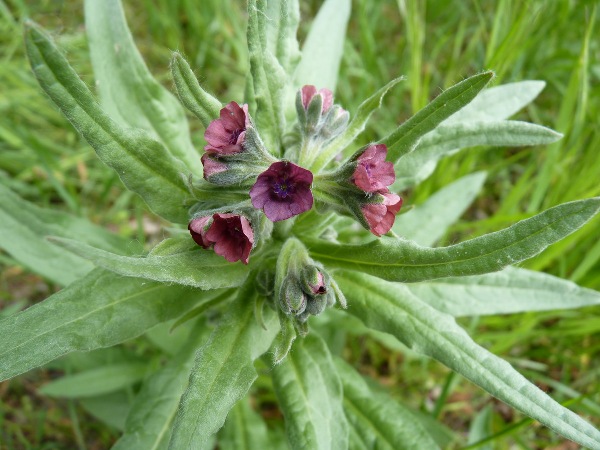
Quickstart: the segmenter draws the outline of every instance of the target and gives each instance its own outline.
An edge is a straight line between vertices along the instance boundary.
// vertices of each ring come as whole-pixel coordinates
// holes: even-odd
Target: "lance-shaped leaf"
[[[600,305],[600,292],[580,287],[574,283],[547,274],[518,268],[508,267],[502,271],[489,274],[467,277],[448,278],[420,283],[408,284],[407,287],[412,293],[438,310],[457,317],[463,316],[508,314],[532,311],[545,311],[549,310],[578,308],[586,306]]]
[[[288,441],[291,447],[297,449],[348,449],[348,424],[344,414],[342,386],[330,353],[324,341],[310,333],[307,337],[296,342],[293,349],[282,362],[273,368],[273,384],[284,416]]]
[[[126,421],[124,433],[114,446],[112,450],[158,450],[166,449],[171,435],[172,424],[177,412],[180,400],[186,388],[197,349],[208,338],[210,329],[204,322],[200,322],[194,329],[187,341],[174,358],[163,367],[146,379],[141,389],[136,396]]]
[[[267,29],[268,13],[267,2],[256,0],[248,0],[248,23],[247,36],[250,66],[250,73],[253,85],[253,100],[256,104],[256,108],[252,115],[258,127],[261,131],[266,147],[273,153],[278,155],[280,150],[278,137],[283,135],[285,128],[285,120],[282,100],[286,98],[285,91],[288,81],[287,75],[275,57],[268,48],[267,41]]]
[[[266,14],[269,19],[266,23],[267,27],[266,34],[266,48],[275,56],[286,73],[292,73],[301,57],[298,42],[296,36],[300,17],[299,4],[298,0],[271,0],[266,3]]]
[[[85,351],[111,346],[138,336],[158,323],[176,318],[194,306],[202,296],[200,291],[181,286],[170,286],[141,279],[123,277],[97,268],[80,280],[73,283],[61,291],[22,312],[10,316],[0,321],[0,381],[13,377],[74,351]]]
[[[545,81],[529,80],[523,81],[505,84],[482,90],[468,105],[455,113],[443,122],[443,125],[455,124],[460,122],[464,123],[474,121],[497,121],[507,119],[527,105],[536,98],[546,85]]]
[[[393,238],[383,237],[363,245],[343,245],[317,240],[306,241],[314,258],[333,267],[352,269],[391,281],[414,282],[453,276],[465,276],[493,272],[536,255],[550,245],[562,239],[582,226],[596,214],[600,208],[600,197],[565,203],[549,209],[537,215],[519,222],[503,230],[472,239],[452,246],[435,248],[421,247],[409,241]]]
[[[471,77],[451,87],[438,96],[430,103],[410,118],[381,141],[388,146],[388,161],[396,162],[402,156],[412,151],[421,137],[435,128],[443,121],[469,103],[489,82],[494,76],[493,72],[489,71]]]
[[[434,440],[427,432],[424,426],[409,410],[380,392],[374,392],[357,372],[340,358],[335,358],[335,364],[336,370],[342,382],[344,395],[343,403],[345,412],[354,434],[356,448],[400,450],[404,449],[409,450],[420,448],[425,449],[435,449],[439,447]]]
[[[185,163],[189,170],[194,173],[201,173],[202,167],[198,155],[191,142],[187,120],[183,109],[175,97],[153,78],[135,45],[127,24],[120,0],[85,0],[85,23],[93,69],[103,108],[115,121],[133,128],[139,128],[149,131],[151,135],[163,143],[172,155]]]
[[[422,204],[416,206],[408,212],[397,217],[392,229],[396,234],[423,246],[431,246],[445,234],[450,225],[454,224],[471,204],[481,189],[486,177],[486,172],[476,172],[459,179],[441,189],[431,196]]]
[[[172,221],[182,223],[187,222],[187,209],[184,204],[189,194],[181,173],[185,171],[183,165],[171,155],[161,143],[141,130],[126,129],[111,119],[100,107],[86,85],[77,75],[51,40],[38,25],[27,21],[25,35],[26,49],[33,71],[41,86],[69,120],[95,150],[102,161],[115,170],[127,188],[140,195],[154,212]]]
[[[353,272],[337,272],[336,279],[348,297],[349,312],[359,318],[368,326],[391,334],[412,349],[437,360],[459,373],[502,401],[535,419],[560,434],[586,447],[600,449],[600,431],[572,412],[559,404],[526,379],[509,364],[476,344],[452,317],[436,310],[420,300],[404,286],[383,281],[374,277]]]
[[[283,450],[288,448],[285,444],[285,437],[281,434],[280,440],[276,440],[279,436],[269,431],[263,418],[256,412],[252,408],[248,399],[241,399],[230,412],[224,426],[219,433],[218,445],[220,450],[240,450],[279,449]]]
[[[343,157],[350,157],[351,153],[354,149],[350,146],[364,129],[370,117],[374,111],[380,107],[383,99],[389,90],[405,78],[400,77],[391,81],[378,90],[361,104],[353,115],[352,119],[342,134],[336,138],[321,151],[311,168],[314,173],[318,173],[322,169],[341,151],[344,150]]]
[[[347,25],[349,20],[351,9],[351,0],[325,0],[313,22],[302,48],[302,57],[294,75],[297,87],[309,84],[314,85],[318,88],[327,88],[335,92],[340,65],[342,58]]]
[[[249,268],[241,263],[232,263],[211,251],[202,249],[197,246],[176,247],[173,251],[166,254],[152,254],[145,257],[131,257],[119,255],[99,249],[77,241],[52,237],[51,241],[63,246],[78,255],[90,260],[99,266],[122,275],[149,279],[154,281],[169,282],[206,289],[216,289],[226,287],[239,286],[247,278]]]
[[[479,146],[503,146],[512,147],[549,144],[560,139],[563,135],[548,128],[530,123],[517,121],[491,121],[489,122],[481,122],[457,123],[449,125],[441,125],[423,137],[413,151],[400,159],[395,166],[397,182],[393,185],[395,189],[404,189],[417,184],[429,176],[434,170],[439,160],[464,148]]]
[[[211,335],[207,343],[198,351],[190,377],[189,384],[181,400],[169,446],[170,449],[191,449],[201,448],[222,426],[229,411],[239,400],[245,396],[257,376],[253,362],[268,349],[278,329],[275,314],[269,310],[263,319],[267,329],[263,329],[254,316],[255,287],[252,280],[241,289],[238,297],[228,309],[227,314]]]
[[[127,362],[123,363],[106,365],[62,377],[46,384],[39,390],[42,394],[54,397],[69,398],[81,398],[98,396],[118,391],[142,380],[147,371],[147,365],[139,362]]]
[[[206,129],[212,120],[219,118],[219,114],[222,104],[214,97],[205,91],[200,85],[189,65],[182,55],[174,51],[170,65],[171,71],[178,95],[181,101],[201,122]]]

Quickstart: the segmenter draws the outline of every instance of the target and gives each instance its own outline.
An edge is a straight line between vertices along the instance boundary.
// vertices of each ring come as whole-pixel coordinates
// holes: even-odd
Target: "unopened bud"
[[[289,315],[297,315],[301,314],[305,311],[307,303],[307,299],[305,294],[302,290],[296,277],[289,275],[284,279],[282,284],[279,299],[280,306],[285,313]]]
[[[317,267],[313,265],[309,265],[304,268],[301,275],[302,289],[308,294],[312,296],[319,296],[328,293],[327,280],[322,271]]]

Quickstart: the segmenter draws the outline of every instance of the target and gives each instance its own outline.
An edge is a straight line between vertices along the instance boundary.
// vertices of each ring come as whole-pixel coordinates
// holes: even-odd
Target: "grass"
[[[537,2],[517,0],[451,2],[407,0],[387,1],[354,0],[336,99],[352,113],[362,100],[397,75],[409,77],[388,96],[361,139],[364,143],[377,139],[420,108],[443,89],[483,69],[495,69],[498,83],[532,79],[545,80],[548,86],[534,103],[516,116],[562,131],[566,137],[552,146],[520,149],[468,149],[442,161],[433,175],[416,191],[404,193],[407,204],[418,204],[441,187],[475,170],[487,170],[488,178],[483,191],[461,222],[456,224],[443,242],[450,242],[500,229],[515,221],[565,201],[600,195],[599,171],[600,163],[600,60],[599,19],[594,2]],[[81,2],[3,0],[0,9],[0,181],[36,203],[73,212],[133,238],[147,238],[144,222],[154,222],[135,197],[123,191],[117,177],[97,160],[92,151],[43,95],[31,73],[23,53],[20,22],[27,16],[41,23],[55,35],[86,82],[94,84],[86,47]],[[406,353],[398,353],[367,337],[349,337],[339,351],[360,370],[388,386],[398,400],[435,418],[480,448],[570,448],[560,438],[528,421],[437,364]],[[509,360],[538,385],[599,425],[600,398],[597,392],[600,315],[597,308],[466,320],[464,324],[479,343]],[[171,50],[179,49],[187,56],[205,88],[222,99],[241,100],[247,67],[243,2],[203,1],[201,8],[192,0],[145,0],[137,4],[127,2],[126,11],[135,39],[153,74],[167,86],[172,85],[167,68]],[[90,417],[78,404],[38,397],[36,390],[53,372],[43,370],[0,385],[2,412],[0,442],[7,448],[106,448],[118,436],[115,430]],[[529,261],[524,266],[565,277],[594,289],[600,289],[600,219]],[[0,252],[2,308],[39,300],[57,288],[18,268],[10,256]],[[313,17],[321,1],[302,1],[302,17]],[[197,121],[190,120],[195,144],[202,146],[202,131]],[[265,407],[262,411],[280,426],[280,415]],[[261,394],[261,404],[272,406],[272,394]],[[299,36],[305,37],[310,21],[302,21]]]

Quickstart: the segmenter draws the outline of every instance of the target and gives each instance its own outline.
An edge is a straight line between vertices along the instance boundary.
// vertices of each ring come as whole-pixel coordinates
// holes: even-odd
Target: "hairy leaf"
[[[268,349],[278,329],[275,316],[270,310],[265,317],[266,330],[259,325],[254,315],[255,288],[253,282],[248,282],[240,291],[239,296],[229,308],[227,314],[211,335],[207,343],[198,350],[191,374],[189,384],[182,398],[175,422],[169,448],[174,449],[200,448],[221,428],[230,409],[245,395],[257,376],[253,363],[263,353]]]
[[[126,276],[139,277],[162,282],[169,282],[206,289],[216,289],[225,287],[240,286],[248,275],[249,268],[241,263],[231,263],[212,251],[202,249],[192,243],[183,248],[165,255],[149,255],[145,257],[131,257],[119,255],[95,248],[83,243],[68,239],[52,238],[52,242],[59,244],[78,255],[90,260],[99,266]]]
[[[304,85],[315,85],[318,89],[325,88],[335,91],[340,65],[342,58],[347,25],[349,20],[351,9],[351,0],[325,0],[313,22],[302,48],[302,56],[294,76],[298,88]]]
[[[449,125],[441,125],[423,137],[412,152],[399,159],[395,166],[397,182],[393,185],[395,189],[404,189],[415,185],[429,176],[434,170],[439,160],[464,148],[479,146],[502,146],[513,147],[548,144],[557,141],[563,135],[545,127],[525,122],[513,121],[491,121],[489,122],[481,122],[457,123]]]
[[[283,135],[285,128],[285,118],[283,108],[283,101],[288,80],[287,75],[276,58],[269,49],[267,43],[267,23],[270,19],[267,15],[267,2],[255,0],[248,0],[248,26],[247,35],[250,65],[250,73],[253,85],[253,102],[256,102],[256,111],[253,111],[253,117],[258,127],[262,132],[262,137],[267,148],[276,155],[280,153],[278,137]]]
[[[202,297],[201,291],[181,286],[170,286],[141,279],[123,277],[97,268],[80,280],[73,283],[61,291],[22,312],[12,315],[0,321],[0,381],[10,378],[42,365],[60,356],[75,351],[86,351],[114,345],[137,336],[158,323],[176,318],[195,305]]]
[[[222,104],[214,97],[202,89],[197,79],[189,65],[182,55],[174,51],[170,64],[172,76],[181,102],[199,119],[206,129],[210,122],[218,118]]]
[[[544,88],[546,83],[544,81],[526,80],[497,86],[482,90],[468,105],[455,113],[443,122],[443,126],[462,122],[465,123],[473,121],[497,121],[507,119],[534,100]]]
[[[288,449],[284,440],[276,441],[273,439],[276,435],[269,433],[266,424],[261,415],[253,410],[248,399],[241,399],[230,412],[224,426],[221,430],[218,441],[219,449],[226,450],[231,450]]]
[[[421,137],[435,128],[444,120],[467,105],[489,82],[494,76],[493,72],[489,71],[473,76],[451,87],[438,96],[430,103],[410,118],[381,141],[388,146],[388,160],[394,162],[404,155],[411,152],[415,147]]]
[[[431,246],[443,236],[449,227],[457,221],[471,204],[482,187],[486,177],[486,172],[477,172],[461,178],[441,189],[431,196],[423,203],[416,206],[408,212],[397,217],[392,230],[397,234],[422,246]]]
[[[298,43],[296,36],[300,17],[299,4],[298,0],[272,0],[267,2],[266,14],[269,19],[266,23],[267,27],[266,34],[266,48],[275,56],[286,73],[292,73],[299,61],[301,56]]]
[[[362,377],[350,366],[341,359],[335,358],[335,367],[343,385],[344,399],[344,409],[351,427],[355,432],[355,438],[360,443],[360,447],[368,449],[410,450],[418,448],[427,449],[440,448],[427,432],[423,425],[409,410],[382,393],[372,391]]]
[[[547,274],[518,268],[508,267],[502,271],[489,274],[467,277],[448,278],[406,285],[412,293],[438,310],[457,317],[463,316],[508,314],[532,311],[544,311],[558,309],[568,309],[596,305],[600,305],[600,292],[580,287],[574,283]]]
[[[421,247],[411,242],[394,238],[383,237],[363,245],[342,245],[329,242],[313,240],[306,243],[315,259],[334,267],[352,269],[377,276],[391,281],[414,282],[453,276],[465,276],[493,272],[536,255],[550,245],[570,234],[582,226],[596,214],[600,208],[600,197],[584,200],[570,202],[554,207],[502,230],[446,247],[433,248]]]
[[[297,449],[346,449],[348,445],[348,424],[344,415],[342,386],[335,366],[326,344],[312,333],[305,338],[297,340],[293,349],[282,362],[273,369],[273,384],[284,416],[288,441],[291,447]]]
[[[135,45],[127,24],[120,0],[86,0],[84,4],[86,31],[96,83],[104,110],[117,122],[133,128],[140,128],[148,131],[166,147],[173,156],[184,162],[192,173],[201,173],[202,167],[198,155],[191,142],[187,120],[183,109],[175,97],[153,78]]]
[[[154,212],[173,222],[186,223],[188,218],[185,203],[190,195],[181,174],[187,172],[182,164],[172,156],[162,144],[144,131],[124,128],[111,119],[100,107],[86,85],[77,75],[51,40],[38,25],[27,21],[25,35],[26,49],[33,71],[41,86],[62,112],[95,150],[102,161],[115,170],[127,188],[140,195]]]
[[[361,319],[367,326],[392,334],[413,350],[436,359],[481,387],[492,395],[533,418],[560,434],[584,446],[600,449],[600,431],[569,410],[560,405],[527,380],[509,364],[473,342],[464,330],[457,325],[452,317],[436,310],[420,300],[404,286],[383,281],[374,277],[353,272],[337,272],[336,279],[348,297],[349,305],[348,312]]]
[[[166,365],[154,373],[146,380],[135,398],[126,421],[124,433],[114,446],[112,450],[162,450],[167,448],[172,430],[172,424],[177,412],[181,396],[185,391],[198,347],[209,337],[210,328],[201,321],[194,329],[184,346],[180,350]]]

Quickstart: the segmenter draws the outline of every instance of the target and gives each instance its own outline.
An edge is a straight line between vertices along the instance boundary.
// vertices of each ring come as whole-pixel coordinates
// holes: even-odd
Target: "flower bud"
[[[307,298],[305,294],[302,290],[296,277],[290,274],[283,281],[279,295],[279,303],[281,308],[285,314],[296,316],[302,314],[306,308],[307,302]]]
[[[301,278],[302,288],[308,295],[315,296],[322,296],[328,292],[327,279],[323,272],[317,267],[313,265],[303,267]]]

